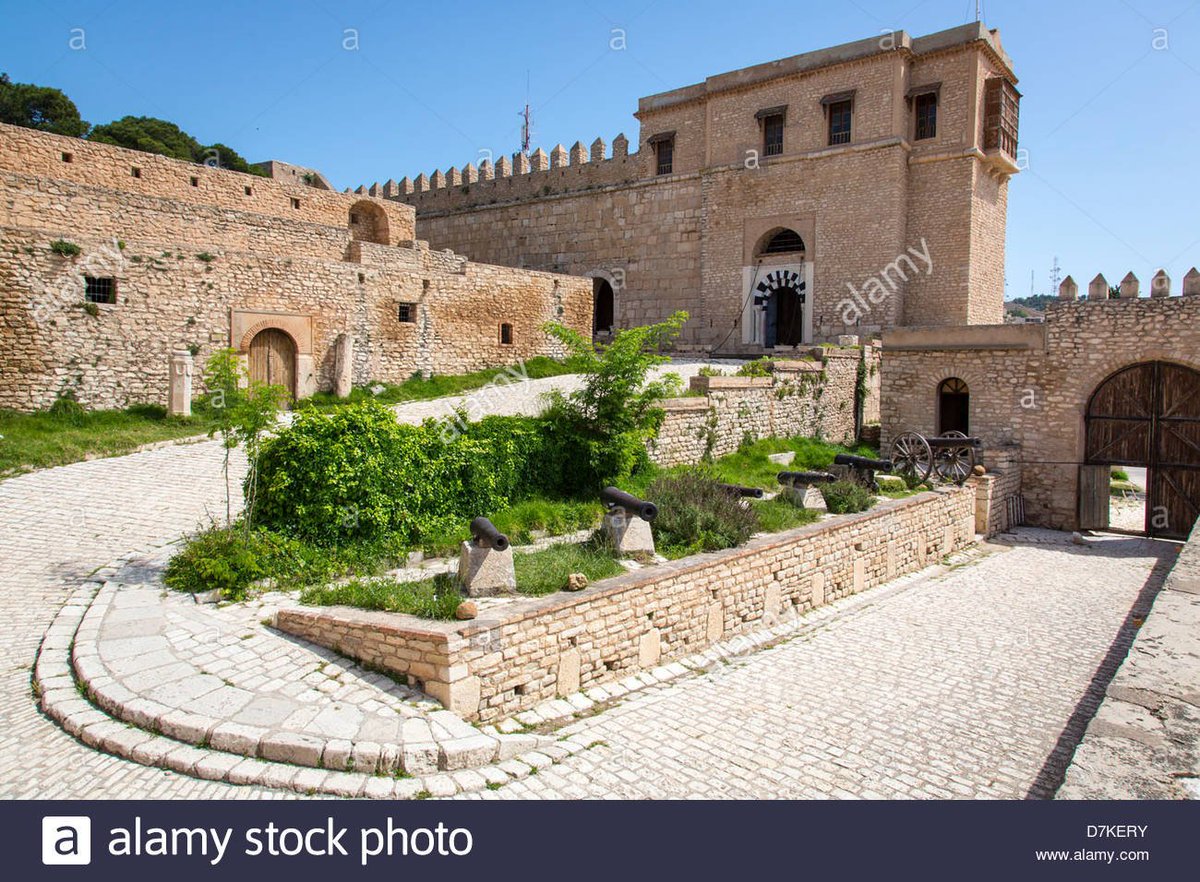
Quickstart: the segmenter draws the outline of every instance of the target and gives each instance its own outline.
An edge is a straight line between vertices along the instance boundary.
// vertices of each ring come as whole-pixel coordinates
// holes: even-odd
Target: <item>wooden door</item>
[[[295,398],[296,354],[296,347],[290,336],[280,329],[268,328],[258,333],[251,342],[249,353],[249,372],[252,381],[283,386],[290,397]]]
[[[1145,466],[1148,470],[1145,530],[1149,535],[1173,538],[1186,538],[1200,514],[1200,371],[1167,362],[1147,362],[1128,367],[1107,378],[1092,395],[1086,418],[1086,460],[1092,464]],[[1083,476],[1081,471],[1080,512],[1082,517],[1085,506]]]
[[[1079,471],[1079,528],[1090,530],[1106,530],[1110,525],[1110,465],[1081,465]]]

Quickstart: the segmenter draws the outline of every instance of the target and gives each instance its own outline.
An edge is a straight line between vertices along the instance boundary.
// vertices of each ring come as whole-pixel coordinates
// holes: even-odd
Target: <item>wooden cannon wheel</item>
[[[934,454],[927,440],[917,432],[903,432],[892,441],[890,452],[893,473],[905,478],[910,485],[921,483],[929,479],[934,465]]]
[[[962,485],[973,472],[977,461],[975,448],[970,444],[936,444],[934,471],[942,480]],[[961,439],[966,440],[968,436],[959,431],[950,431],[942,434],[941,439]]]

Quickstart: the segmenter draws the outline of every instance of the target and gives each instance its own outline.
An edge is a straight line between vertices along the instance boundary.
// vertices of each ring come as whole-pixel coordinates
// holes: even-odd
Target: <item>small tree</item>
[[[288,393],[282,386],[265,384],[251,379],[234,349],[226,348],[215,352],[206,363],[205,381],[209,394],[209,405],[215,415],[215,424],[209,437],[220,435],[224,450],[223,469],[226,494],[226,526],[232,525],[232,507],[229,480],[230,453],[240,445],[245,448],[248,461],[248,470],[244,485],[246,525],[250,524],[257,487],[258,462],[263,436],[276,420],[279,409],[287,403]]]
[[[647,380],[650,369],[669,360],[659,351],[678,335],[689,314],[679,311],[662,323],[618,331],[608,345],[599,349],[592,340],[559,323],[546,323],[544,330],[568,349],[573,364],[584,377],[582,387],[567,396],[557,389],[550,393],[549,423],[584,448],[586,472],[571,483],[576,490],[628,477],[645,458],[645,442],[656,435],[662,419],[661,401],[680,390],[679,377],[670,373],[656,380]]]

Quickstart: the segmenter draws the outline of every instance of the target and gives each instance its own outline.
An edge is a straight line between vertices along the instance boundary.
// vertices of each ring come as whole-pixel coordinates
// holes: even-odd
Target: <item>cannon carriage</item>
[[[961,432],[951,431],[938,436],[929,437],[910,431],[899,434],[892,442],[889,453],[892,473],[904,478],[913,484],[923,483],[935,475],[940,481],[962,485],[973,473],[978,462],[978,451],[982,443],[979,438],[968,436]]]

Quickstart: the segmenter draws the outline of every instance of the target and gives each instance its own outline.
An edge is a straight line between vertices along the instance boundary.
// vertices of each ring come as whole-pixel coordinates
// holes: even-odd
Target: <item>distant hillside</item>
[[[1057,301],[1057,296],[1043,294],[1035,295],[1011,299],[1005,302],[1006,311],[1011,311],[1011,305],[1015,305],[1029,308],[1040,312],[1045,310],[1048,305]]]

